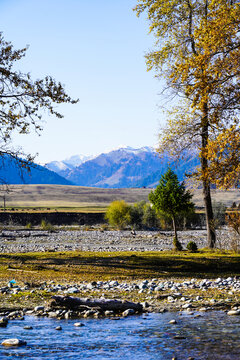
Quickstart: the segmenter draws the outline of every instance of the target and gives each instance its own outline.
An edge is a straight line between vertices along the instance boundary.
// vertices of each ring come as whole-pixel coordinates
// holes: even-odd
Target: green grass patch
[[[220,253],[205,250],[197,253],[179,252],[181,253],[165,252],[92,252],[82,252],[78,251],[70,252],[58,252],[11,254],[0,254],[0,279],[6,281],[13,278],[19,281],[42,281],[55,280],[60,282],[84,281],[116,279],[123,280],[128,280],[150,278],[202,278],[206,277],[211,278],[240,275],[240,255],[229,252]]]

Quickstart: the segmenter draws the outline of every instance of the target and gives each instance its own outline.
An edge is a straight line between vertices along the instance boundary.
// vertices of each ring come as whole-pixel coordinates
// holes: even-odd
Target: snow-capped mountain
[[[186,171],[188,172],[198,164],[198,159],[194,156],[187,161],[179,161],[177,165],[171,162],[167,156],[161,159],[153,148],[149,147],[144,147],[137,149],[129,147],[124,147],[111,151],[107,153],[103,153],[89,160],[83,162],[79,165],[67,164],[65,160],[54,170],[61,176],[77,185],[85,186],[109,188],[143,187],[151,187],[156,186],[162,174],[171,166],[178,176],[180,180],[183,180]],[[49,164],[57,163],[55,161]]]
[[[45,165],[46,168],[57,173],[62,172],[60,171],[70,170],[93,158],[93,156],[78,155],[74,155],[62,161],[53,161],[46,164]]]

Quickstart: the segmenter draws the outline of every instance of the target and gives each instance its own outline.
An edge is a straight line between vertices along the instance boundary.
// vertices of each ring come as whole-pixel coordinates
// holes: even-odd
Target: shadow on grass
[[[66,267],[70,265],[73,273],[86,268],[94,273],[103,272],[113,272],[117,275],[121,275],[123,272],[125,276],[143,277],[145,273],[146,276],[161,277],[191,277],[200,278],[208,276],[213,277],[235,275],[240,275],[240,256],[222,256],[208,257],[204,255],[200,256],[193,256],[189,255],[185,257],[180,255],[143,255],[125,255],[101,256],[101,254],[88,256],[81,255],[77,256],[73,256],[67,253],[63,255],[57,253],[52,255],[40,256],[32,254],[22,254],[14,255],[4,254],[0,256],[5,262],[9,261],[9,264],[19,266],[23,265],[27,267],[31,266],[40,271],[48,266],[56,271],[60,270],[67,271]]]

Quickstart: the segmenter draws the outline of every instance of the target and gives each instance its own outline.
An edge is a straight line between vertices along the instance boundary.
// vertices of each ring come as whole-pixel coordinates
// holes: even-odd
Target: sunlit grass
[[[203,250],[196,253],[183,252],[175,253],[169,251],[163,252],[83,252],[79,251],[63,252],[4,254],[0,255],[0,280],[5,281],[14,278],[20,281],[44,281],[55,280],[61,282],[104,280],[116,279],[127,280],[151,278],[185,278],[189,277],[200,278],[206,277],[210,278],[239,275],[240,273],[240,255],[229,251],[222,252],[216,251]]]

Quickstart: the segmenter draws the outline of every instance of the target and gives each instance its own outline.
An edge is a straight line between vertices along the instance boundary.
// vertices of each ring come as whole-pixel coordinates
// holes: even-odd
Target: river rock
[[[77,289],[79,288],[74,287],[70,287],[72,288],[68,288],[70,289],[63,291],[68,294],[74,293],[78,293],[81,292]]]
[[[104,313],[105,316],[114,316],[114,311],[110,310],[106,310]]]
[[[59,330],[57,331],[62,330],[62,327],[61,326],[57,326],[55,329],[55,330]]]
[[[75,323],[74,324],[75,327],[80,327],[84,326],[84,324],[80,322],[77,322]]]
[[[6,346],[17,346],[15,347],[23,346],[27,344],[27,342],[23,340],[15,338],[10,338],[12,339],[5,339],[1,344],[1,345]]]
[[[182,306],[183,309],[187,309],[192,308],[192,305],[188,303],[183,305]]]
[[[8,316],[9,319],[16,319],[17,318],[22,314],[18,311],[13,311],[9,313]]]
[[[83,316],[85,318],[93,316],[96,312],[97,311],[92,310],[89,310],[85,311],[85,312]]]
[[[55,312],[51,311],[48,313],[48,317],[51,318],[55,318],[59,315]]]
[[[122,314],[125,318],[126,317],[130,315],[133,315],[135,313],[134,309],[129,309],[125,310]]]
[[[143,307],[143,309],[148,309],[146,308],[150,307],[149,303],[145,301],[146,302],[142,302],[141,304]]]
[[[0,327],[6,327],[8,323],[8,318],[4,317],[3,316],[0,320]]]
[[[33,329],[33,327],[31,326],[24,326],[24,329],[29,330]]]
[[[226,313],[229,315],[240,315],[240,310],[231,310]]]
[[[173,320],[171,320],[170,319],[169,324],[177,324],[177,322],[174,318]]]
[[[42,311],[44,311],[44,306],[36,306],[34,309],[35,312]]]

